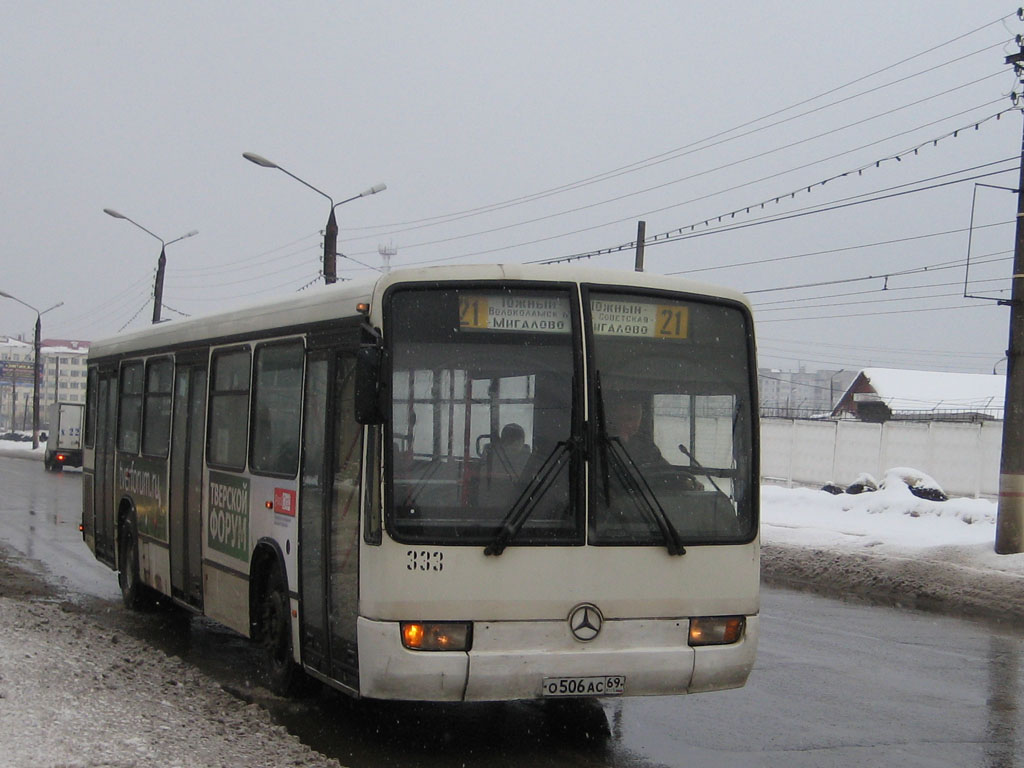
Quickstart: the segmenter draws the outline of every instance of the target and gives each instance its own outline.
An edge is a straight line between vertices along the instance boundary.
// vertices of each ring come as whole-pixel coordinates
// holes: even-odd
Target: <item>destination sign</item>
[[[465,331],[503,331],[541,333],[570,333],[572,328],[570,303],[567,297],[546,295],[500,294],[462,294],[459,300],[459,328]],[[593,300],[591,306],[592,329],[596,335],[640,338],[687,339],[689,334],[689,307],[676,304],[658,304],[624,300]]]
[[[569,299],[562,297],[548,295],[498,294],[491,295],[465,294],[460,296],[459,305],[460,329],[470,331],[494,330],[539,333],[570,333],[572,328]]]
[[[688,307],[679,305],[660,305],[629,301],[615,301],[593,300],[591,307],[592,325],[594,334],[608,336],[622,336],[644,338],[681,339],[688,339]]]

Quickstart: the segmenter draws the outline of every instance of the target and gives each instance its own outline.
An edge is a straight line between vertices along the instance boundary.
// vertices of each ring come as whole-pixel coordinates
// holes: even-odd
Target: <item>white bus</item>
[[[758,635],[759,559],[756,365],[750,307],[739,293],[650,274],[567,267],[484,265],[394,271],[368,284],[343,283],[222,314],[164,324],[92,344],[89,359],[82,535],[99,560],[116,570],[129,608],[161,595],[261,643],[268,687],[286,693],[303,673],[353,695],[382,699],[469,701],[690,693],[743,686],[754,661]]]

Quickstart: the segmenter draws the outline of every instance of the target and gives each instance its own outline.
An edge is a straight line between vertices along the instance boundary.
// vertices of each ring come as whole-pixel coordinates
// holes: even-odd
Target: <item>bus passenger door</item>
[[[308,353],[304,410],[303,457],[300,510],[300,562],[302,609],[302,659],[307,666],[358,691],[358,660],[356,642],[356,624],[358,605],[358,584],[359,504],[361,483],[362,429],[355,421],[354,400],[355,352],[315,350]]]
[[[116,428],[117,370],[100,370],[98,378],[97,413],[94,476],[95,552],[97,559],[116,569],[115,542],[115,514],[113,493],[115,432]]]
[[[201,549],[202,537],[202,481],[207,373],[205,360],[201,363],[177,363],[175,376],[171,449],[170,516],[171,587],[173,596],[199,609],[203,606]]]

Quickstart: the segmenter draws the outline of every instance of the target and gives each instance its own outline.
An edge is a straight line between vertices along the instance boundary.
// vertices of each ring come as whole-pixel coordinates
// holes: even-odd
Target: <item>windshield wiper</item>
[[[639,510],[646,515],[649,521],[654,523],[661,533],[669,555],[684,555],[686,551],[682,543],[678,532],[672,524],[647,480],[619,438],[611,438],[604,436],[608,449],[605,454],[609,459],[608,463],[615,472],[618,482],[623,486],[625,493]],[[610,492],[605,498],[610,505]],[[606,464],[606,484],[608,466]]]
[[[511,541],[516,536],[539,503],[555,483],[561,469],[569,459],[572,453],[577,447],[577,440],[573,438],[566,441],[561,441],[556,444],[536,473],[513,504],[501,522],[497,533],[492,541],[484,550],[485,555],[501,555]]]
[[[610,507],[611,497],[610,469],[614,471],[617,479],[636,508],[644,514],[660,531],[669,554],[675,556],[687,553],[677,532],[643,474],[619,438],[610,437],[607,431],[600,371],[595,374],[595,384],[597,425],[600,459],[603,466],[602,487],[606,502]]]

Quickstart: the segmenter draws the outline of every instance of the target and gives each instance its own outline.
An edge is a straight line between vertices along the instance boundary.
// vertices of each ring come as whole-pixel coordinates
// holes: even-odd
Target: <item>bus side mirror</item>
[[[355,414],[357,422],[363,425],[381,424],[384,420],[380,401],[383,352],[380,347],[373,345],[359,347],[356,357],[355,384]]]

